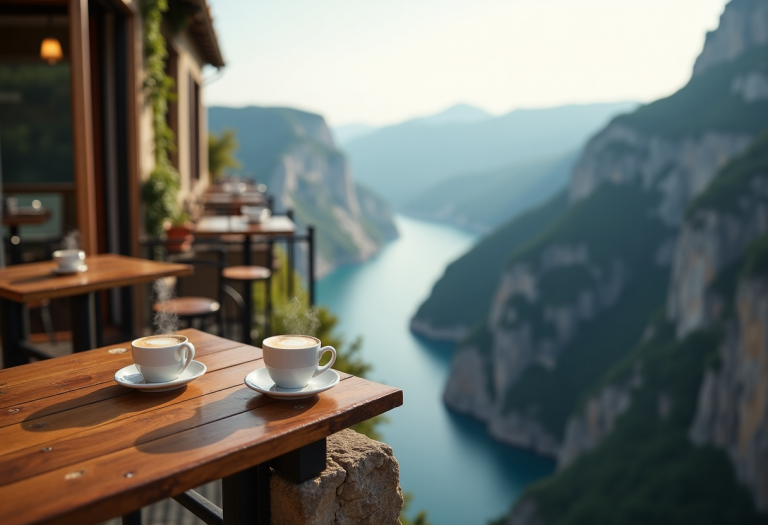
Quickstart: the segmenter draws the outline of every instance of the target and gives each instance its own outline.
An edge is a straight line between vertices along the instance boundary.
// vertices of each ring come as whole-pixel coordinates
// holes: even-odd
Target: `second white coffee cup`
[[[277,387],[289,389],[295,389],[304,388],[309,383],[310,379],[326,371],[335,363],[337,355],[335,349],[330,346],[321,347],[321,341],[315,337],[299,335],[281,335],[268,338],[262,343],[265,367]],[[324,352],[331,352],[332,356],[329,362],[323,366],[318,365]]]

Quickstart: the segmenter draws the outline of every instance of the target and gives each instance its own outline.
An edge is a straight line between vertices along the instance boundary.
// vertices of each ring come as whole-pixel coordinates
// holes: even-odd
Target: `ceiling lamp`
[[[61,45],[58,39],[51,37],[43,39],[40,49],[40,58],[49,62],[48,63],[52,65],[63,58],[63,53]]]

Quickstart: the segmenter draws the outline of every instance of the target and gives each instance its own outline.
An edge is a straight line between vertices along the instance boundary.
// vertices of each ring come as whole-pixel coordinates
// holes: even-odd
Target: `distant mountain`
[[[407,123],[428,126],[440,126],[456,124],[473,124],[491,119],[494,117],[481,109],[467,104],[457,104],[437,114],[425,117],[414,118]]]
[[[435,116],[415,119],[396,125],[385,127],[350,141],[344,148],[357,179],[381,195],[398,208],[428,188],[458,174],[489,171],[508,165],[534,162],[580,148],[588,138],[616,115],[633,110],[638,105],[632,101],[606,104],[578,105],[546,109],[518,110],[499,117],[492,117],[477,109],[467,106],[457,106]]]
[[[486,172],[460,175],[439,183],[414,197],[401,208],[402,212],[410,216],[447,223],[478,233],[486,233],[510,219],[550,198],[565,187],[577,155],[576,151],[556,158],[533,163],[507,166],[503,168]]]
[[[362,137],[371,133],[377,129],[376,127],[365,124],[350,124],[332,128],[332,133],[336,144],[343,149],[348,143],[357,138]]]
[[[385,242],[397,235],[389,206],[371,191],[357,187],[353,180],[344,155],[335,145],[331,132],[322,116],[289,108],[253,107],[242,108],[210,107],[208,111],[209,129],[219,132],[226,128],[236,130],[240,148],[237,154],[243,165],[243,172],[253,174],[257,180],[266,184],[278,210],[293,209],[297,220],[302,224],[317,225],[318,255],[316,268],[319,275],[326,274],[339,265],[362,261],[374,255]]]

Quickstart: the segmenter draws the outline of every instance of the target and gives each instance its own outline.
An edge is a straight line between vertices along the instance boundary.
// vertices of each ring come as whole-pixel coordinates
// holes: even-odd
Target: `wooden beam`
[[[69,0],[68,7],[69,13],[72,108],[74,169],[76,192],[76,207],[77,225],[80,235],[80,247],[90,255],[97,254],[95,191],[92,108],[90,69],[88,6],[87,0]]]

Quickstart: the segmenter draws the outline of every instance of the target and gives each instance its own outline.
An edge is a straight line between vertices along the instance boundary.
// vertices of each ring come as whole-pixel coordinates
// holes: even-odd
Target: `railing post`
[[[293,236],[289,236],[287,240],[287,263],[288,269],[286,273],[288,278],[287,289],[288,295],[288,299],[292,299],[294,295],[293,271],[294,265],[294,241]],[[294,220],[294,214],[292,209],[288,209],[287,214],[288,218],[292,221]]]
[[[307,226],[308,236],[308,248],[309,266],[308,270],[309,290],[309,306],[315,306],[315,257],[314,236],[315,230],[313,225]]]

